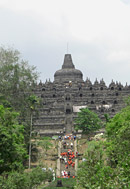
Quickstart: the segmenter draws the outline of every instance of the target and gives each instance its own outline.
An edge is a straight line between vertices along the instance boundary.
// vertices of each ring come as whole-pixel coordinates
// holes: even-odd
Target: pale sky
[[[41,72],[40,80],[44,81],[50,78],[53,82],[55,71],[60,70],[63,63],[64,56],[67,52],[67,42],[69,45],[68,53],[72,55],[73,62],[76,68],[82,71],[84,78],[89,77],[92,82],[94,82],[96,78],[100,81],[103,77],[107,85],[111,83],[111,80],[118,81],[125,85],[126,81],[130,86],[130,0],[0,0],[0,45],[7,47],[12,47],[20,51],[23,59],[28,60],[29,64],[36,66],[38,71]]]

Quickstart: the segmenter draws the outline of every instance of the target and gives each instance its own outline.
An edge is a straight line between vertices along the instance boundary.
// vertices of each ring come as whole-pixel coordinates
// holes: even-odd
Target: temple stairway
[[[65,126],[66,130],[66,134],[68,134],[72,133],[72,118],[71,114],[66,114],[66,128]]]
[[[72,168],[72,165],[68,165],[68,169],[65,168],[65,162],[64,161],[62,162],[61,160],[60,167],[61,171],[65,171],[64,170],[68,172],[69,170],[70,172],[70,176],[75,176],[75,168],[76,167]],[[61,153],[64,152],[68,152],[68,151],[70,148],[73,152],[74,150],[74,148],[71,148],[69,147],[65,149],[63,148],[61,149]],[[70,140],[66,140],[66,143],[70,143]],[[75,157],[74,160],[72,161],[75,161]],[[68,157],[67,160],[68,162]],[[69,146],[70,146],[70,145],[69,144]]]
[[[69,172],[67,171],[70,171],[70,176],[73,177],[71,176],[76,176],[77,170],[77,160],[78,162],[77,158],[72,159],[73,162],[75,162],[75,166],[73,168],[72,165],[68,165],[68,169],[65,168],[65,162],[60,160],[60,154],[63,152],[68,152],[69,149],[73,150],[71,151],[74,152],[74,153],[76,157],[77,147],[77,141],[75,140],[76,141],[72,140],[63,140],[67,143],[69,143],[69,146],[64,149],[63,144],[62,146],[63,141],[59,141],[58,153],[57,168],[57,176],[62,177],[62,176],[61,172],[65,170],[65,171]],[[71,141],[73,143],[73,147],[71,149],[70,145]],[[66,158],[67,160],[68,163],[68,158]]]

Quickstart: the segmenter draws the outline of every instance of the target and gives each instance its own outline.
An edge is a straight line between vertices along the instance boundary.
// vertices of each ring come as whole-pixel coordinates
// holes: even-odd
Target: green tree
[[[28,98],[33,92],[38,77],[38,73],[36,72],[36,68],[33,66],[29,66],[28,62],[21,59],[21,55],[20,55],[19,51],[9,48],[10,49],[5,49],[1,47],[0,50],[0,90],[0,96],[4,97],[4,101],[7,100],[11,107],[13,107],[16,111],[20,113],[21,119],[24,120],[27,116],[28,108],[27,104]]]
[[[39,105],[40,101],[40,100],[37,96],[33,95],[31,95],[28,97],[28,101],[26,102],[28,102],[28,106],[30,109],[30,126],[29,141],[29,170],[31,166],[31,155],[32,143],[31,143],[33,128],[33,113],[36,113],[37,106]]]
[[[98,188],[105,189],[120,188],[116,180],[117,176],[116,170],[115,170],[108,165],[107,164],[107,158],[105,148],[106,150],[106,146],[105,142],[101,141],[92,141],[88,143],[88,147],[86,152],[84,155],[84,159],[85,157],[86,161],[81,162],[78,169],[77,183],[76,186],[77,189],[80,188],[93,189]]]
[[[20,52],[11,48],[6,49],[6,48],[1,47],[0,50],[0,79],[0,97],[1,101],[0,103],[4,105],[6,107],[12,107],[15,111],[19,112],[19,122],[23,124],[25,127],[25,134],[24,132],[26,143],[28,148],[29,139],[30,135],[30,115],[32,112],[32,110],[30,106],[30,99],[29,101],[30,96],[34,95],[34,90],[38,76],[38,74],[35,67],[34,66],[30,66],[27,61],[24,61],[21,57]]]
[[[82,130],[84,134],[87,134],[96,130],[100,128],[101,128],[101,121],[96,113],[95,113],[91,111],[87,108],[83,108],[85,109],[81,109],[81,110],[78,114],[78,116],[76,120],[76,124],[75,129],[78,130]]]
[[[1,78],[0,82],[1,94],[5,96],[6,98],[16,110],[20,110],[20,113],[22,110],[22,114],[25,110],[27,93],[32,93],[32,89],[33,90],[36,83],[38,77],[38,73],[34,70],[36,70],[36,68],[32,66],[29,66],[28,62],[21,59],[21,55],[20,55],[19,51],[12,49],[5,49],[1,47],[0,50],[0,78]]]
[[[109,114],[104,114],[105,119],[106,123],[110,121],[110,117]]]
[[[18,123],[17,119],[18,117],[18,113],[14,112],[10,109],[8,108],[4,108],[3,105],[0,105],[0,173],[4,172],[5,171],[17,170],[18,169],[21,167],[22,169],[23,162],[27,156],[27,155],[24,143],[24,134],[23,136],[24,130],[24,126],[19,124]]]
[[[107,143],[107,152],[110,166],[117,169],[119,173],[119,175],[118,175],[121,180],[118,182],[124,181],[122,180],[126,181],[123,183],[127,184],[130,183],[130,106],[127,106],[127,107],[123,109],[117,114],[114,117],[107,125],[106,128],[108,145]]]
[[[85,188],[89,189],[102,188],[111,188],[106,186],[111,186],[108,184],[110,179],[113,179],[114,176],[110,167],[109,166],[105,166],[105,162],[106,158],[104,154],[104,143],[101,141],[91,141],[93,142],[88,142],[88,147],[84,157],[87,160],[80,163],[78,170],[77,184],[76,188]]]
[[[128,105],[127,107],[123,109],[111,119],[107,122],[106,129],[106,141],[102,142],[102,141],[97,142],[91,141],[93,142],[88,143],[87,153],[83,156],[86,158],[86,161],[81,163],[79,167],[77,185],[77,189],[80,185],[80,188],[109,188],[107,189],[114,188],[130,188],[130,133],[130,106]]]
[[[10,173],[9,172],[8,178],[6,178],[2,176],[0,176],[0,188],[5,189],[25,189],[25,188],[27,189],[38,188],[38,184],[39,185],[43,182],[47,181],[48,180],[52,180],[53,176],[51,171],[41,171],[43,170],[39,167],[33,169],[29,172],[18,172],[14,171]]]

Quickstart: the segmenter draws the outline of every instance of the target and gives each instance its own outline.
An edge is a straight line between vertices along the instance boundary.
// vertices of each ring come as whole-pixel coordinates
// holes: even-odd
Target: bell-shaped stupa
[[[75,67],[72,61],[71,54],[65,54],[64,61],[62,67],[63,68],[55,72],[54,77],[54,81],[57,82],[67,82],[72,81],[83,82],[83,75],[81,71],[76,69],[75,68]]]

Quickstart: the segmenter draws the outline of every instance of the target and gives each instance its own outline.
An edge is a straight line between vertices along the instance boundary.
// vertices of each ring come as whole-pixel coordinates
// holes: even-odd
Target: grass
[[[63,187],[61,187],[65,189],[68,188],[73,189],[76,184],[76,179],[74,178],[68,178],[70,179],[64,178],[58,178],[53,182],[49,184],[50,185],[44,188],[49,189],[55,188],[53,189],[58,188],[60,187],[56,187],[58,179],[59,180],[63,181],[62,182]]]

